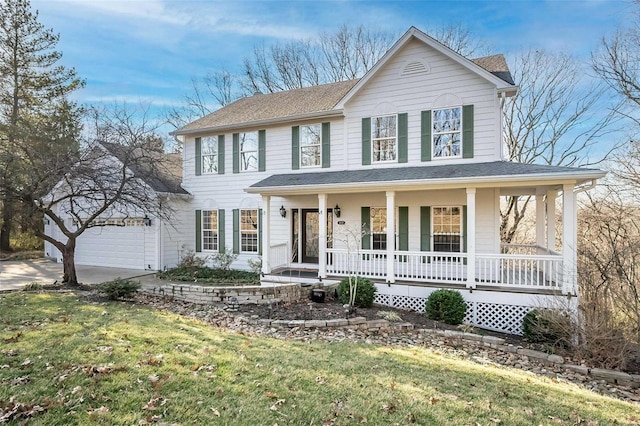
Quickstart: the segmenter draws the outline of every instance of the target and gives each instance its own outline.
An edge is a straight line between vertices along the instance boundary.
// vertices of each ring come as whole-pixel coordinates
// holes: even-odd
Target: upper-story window
[[[201,140],[201,153],[202,169],[202,173],[206,174],[217,173],[218,171],[218,141],[217,137],[203,137]]]
[[[395,161],[397,157],[397,115],[386,115],[384,116],[372,117],[371,122],[372,159],[374,162]]]
[[[439,109],[433,110],[433,117],[432,121],[433,125],[432,133],[433,141],[433,158],[460,157],[462,154],[462,107],[451,108]]]
[[[240,133],[239,136],[240,162],[240,171],[258,171],[258,132],[250,132],[248,133]]]
[[[322,126],[318,124],[316,125],[300,126],[299,146],[300,152],[300,167],[314,167],[321,166],[322,150]]]

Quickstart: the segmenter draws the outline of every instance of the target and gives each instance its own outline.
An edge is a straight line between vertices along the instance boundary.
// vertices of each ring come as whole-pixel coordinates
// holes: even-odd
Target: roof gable
[[[499,92],[504,92],[508,94],[513,94],[517,91],[517,87],[513,82],[503,55],[495,55],[473,60],[468,59],[447,47],[441,43],[414,27],[411,27],[356,84],[349,91],[335,106],[338,109],[342,109],[349,100],[357,93],[405,46],[414,38],[422,42],[488,81],[496,86]]]

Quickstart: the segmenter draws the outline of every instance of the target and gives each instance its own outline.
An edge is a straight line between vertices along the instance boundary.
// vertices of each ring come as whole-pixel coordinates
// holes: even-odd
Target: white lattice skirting
[[[467,304],[467,311],[464,322],[480,328],[506,333],[520,335],[522,334],[522,321],[527,312],[537,307],[552,306],[557,305],[558,301],[553,299],[560,296],[545,296],[526,294],[474,291],[460,290]],[[375,299],[375,303],[396,308],[413,310],[419,312],[425,312],[425,303],[429,294],[438,288],[415,287],[400,285],[378,285],[378,292]]]

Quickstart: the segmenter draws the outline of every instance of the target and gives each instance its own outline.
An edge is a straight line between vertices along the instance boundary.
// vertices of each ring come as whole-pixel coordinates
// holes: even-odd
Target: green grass
[[[29,424],[98,424],[131,425],[154,421],[182,424],[262,425],[385,424],[468,425],[627,424],[638,420],[639,406],[595,394],[576,386],[502,367],[485,366],[465,360],[449,357],[425,348],[399,348],[347,343],[302,343],[231,333],[185,317],[125,303],[94,304],[81,301],[74,295],[15,293],[0,297],[0,408],[21,402],[27,410],[35,403],[45,410],[33,414]]]

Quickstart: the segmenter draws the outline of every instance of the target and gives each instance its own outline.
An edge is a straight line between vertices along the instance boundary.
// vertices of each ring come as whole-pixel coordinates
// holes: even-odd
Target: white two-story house
[[[503,160],[502,107],[506,98],[518,93],[502,54],[470,61],[416,29],[411,27],[362,79],[243,98],[174,132],[184,139],[183,187],[191,194],[194,249],[203,254],[229,249],[239,254],[235,267],[246,268],[248,260],[260,256],[265,277],[284,268],[313,270],[322,279],[355,273],[373,279],[378,285],[377,303],[421,310],[430,291],[443,287],[460,289],[471,307],[467,319],[480,326],[517,332],[522,316],[534,305],[549,303],[559,295],[570,302],[576,292],[576,192],[605,174],[599,170],[512,163]],[[536,246],[527,247],[500,247],[500,197],[508,195],[534,195],[536,200]],[[562,245],[556,248],[556,202],[561,205]]]

